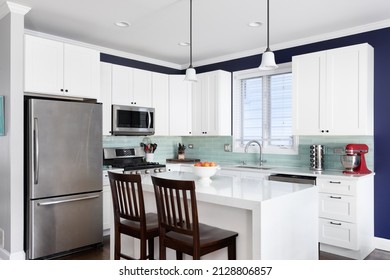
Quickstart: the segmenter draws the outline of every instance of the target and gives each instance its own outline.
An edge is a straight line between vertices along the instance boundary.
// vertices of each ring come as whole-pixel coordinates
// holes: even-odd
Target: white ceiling
[[[25,28],[31,30],[46,33],[141,56],[172,64],[185,69],[189,61],[189,47],[181,47],[177,43],[189,41],[189,0],[35,0],[14,0],[10,2],[28,6],[32,10],[25,16]],[[346,35],[365,30],[390,26],[390,0],[270,0],[270,45],[273,50],[332,37]],[[266,0],[193,0],[193,54],[194,66],[228,58],[232,58],[264,52],[266,41]],[[119,28],[113,24],[118,21],[126,21],[131,24],[129,28]],[[251,28],[247,24],[254,21],[259,21],[264,23],[261,27]],[[0,0],[1,5],[6,0]]]

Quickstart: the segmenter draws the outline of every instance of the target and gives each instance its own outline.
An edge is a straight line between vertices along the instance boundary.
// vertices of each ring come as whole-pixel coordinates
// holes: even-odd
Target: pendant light
[[[262,61],[260,66],[259,67],[260,70],[270,70],[278,68],[278,66],[276,65],[274,53],[270,50],[269,45],[269,0],[267,0],[267,47],[265,51],[262,56]]]
[[[190,0],[190,64],[188,69],[187,67],[185,79],[187,81],[195,82],[197,81],[196,72],[192,64],[192,25],[192,0]]]

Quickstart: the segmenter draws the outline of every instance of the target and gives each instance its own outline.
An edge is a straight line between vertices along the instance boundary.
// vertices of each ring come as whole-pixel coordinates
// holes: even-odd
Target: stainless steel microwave
[[[133,106],[116,105],[112,105],[112,129],[111,133],[114,135],[127,135],[131,136],[138,135],[153,135],[155,132],[154,122],[155,116],[155,109],[153,108]]]

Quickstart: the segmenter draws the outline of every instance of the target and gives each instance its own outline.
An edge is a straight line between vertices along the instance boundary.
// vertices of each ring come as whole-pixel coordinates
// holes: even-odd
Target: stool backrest
[[[160,228],[160,235],[170,231],[173,231],[182,234],[193,236],[195,247],[199,242],[199,230],[197,204],[194,181],[188,181],[173,180],[155,177],[152,176],[152,182],[153,182]]]
[[[141,179],[140,175],[127,174],[123,174],[111,172],[108,172],[109,176],[110,183],[113,202],[114,216],[115,222],[120,222],[120,219],[125,219],[137,222],[139,222],[141,226],[141,230],[146,229],[144,200]]]

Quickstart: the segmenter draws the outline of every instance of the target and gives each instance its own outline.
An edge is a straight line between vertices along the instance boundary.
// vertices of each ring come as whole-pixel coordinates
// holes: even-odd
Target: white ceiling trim
[[[25,6],[18,4],[12,3],[14,2],[7,2],[9,1],[5,2],[1,5],[0,6],[0,19],[1,19],[10,12],[19,14],[24,15],[28,13],[31,9],[30,7]]]
[[[327,33],[292,41],[282,43],[278,44],[270,45],[270,47],[273,51],[285,49],[304,45],[323,41],[357,34],[380,29],[390,27],[390,19],[388,20],[381,21],[348,29],[340,30],[336,32]],[[250,56],[260,54],[264,52],[267,46],[263,46],[255,49],[214,58],[205,60],[196,61],[192,64],[196,67],[227,61]],[[181,69],[185,69],[187,66],[182,64]]]

